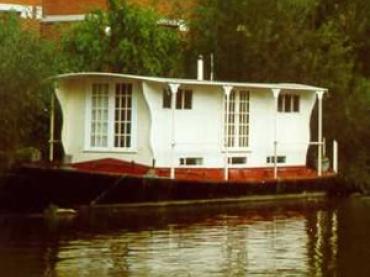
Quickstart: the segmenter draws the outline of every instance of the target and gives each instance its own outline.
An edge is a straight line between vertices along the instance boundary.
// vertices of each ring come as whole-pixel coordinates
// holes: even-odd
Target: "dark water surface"
[[[326,201],[284,201],[255,204],[247,203],[235,205],[202,205],[182,207],[154,208],[143,208],[128,211],[98,210],[81,215],[73,219],[53,220],[35,216],[0,216],[0,276],[370,276],[370,199],[359,198],[346,200]]]

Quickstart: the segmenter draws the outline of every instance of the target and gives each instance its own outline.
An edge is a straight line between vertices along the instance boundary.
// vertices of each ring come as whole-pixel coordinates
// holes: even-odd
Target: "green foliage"
[[[26,162],[33,162],[40,161],[41,159],[41,155],[40,151],[36,148],[32,147],[27,147],[23,148],[17,149],[15,157],[15,162],[23,163]]]
[[[327,76],[341,73],[331,71],[333,68],[331,63],[343,62],[338,66],[343,66],[346,71],[352,69],[347,55],[350,49],[345,45],[345,39],[339,33],[338,29],[334,23],[329,21],[324,23],[317,27],[313,27],[313,15],[317,5],[316,1],[305,1],[299,2],[290,0],[276,1],[247,0],[229,2],[212,0],[208,0],[198,8],[192,28],[192,39],[191,48],[197,52],[206,53],[214,52],[216,59],[216,72],[218,79],[237,80],[249,80],[265,82],[274,81],[278,82],[291,81],[311,82],[324,81],[323,74]]]
[[[329,95],[324,102],[325,108],[324,123],[327,140],[338,139],[340,147],[340,161],[341,169],[347,179],[370,184],[370,93],[369,81],[370,65],[370,40],[368,36],[370,29],[370,4],[360,0],[351,1],[345,0],[338,1],[320,0],[282,0],[278,1],[262,0],[206,0],[201,2],[194,12],[194,19],[191,24],[190,43],[188,51],[190,55],[215,53],[215,74],[217,79],[226,80],[265,82],[282,82],[305,83],[329,88]]]
[[[0,31],[0,100],[0,153],[8,162],[13,159],[17,148],[29,145],[39,146],[47,131],[45,128],[45,122],[47,119],[45,93],[47,86],[45,79],[51,76],[55,73],[56,61],[52,46],[48,43],[42,40],[35,34],[31,32],[23,30],[19,21],[15,16],[7,16],[1,18]],[[36,133],[38,128],[42,129],[43,133]],[[41,143],[45,144],[45,140]]]
[[[64,52],[69,63],[67,68],[71,71],[109,71],[134,74],[157,75],[172,75],[175,71],[179,69],[179,63],[181,56],[181,40],[177,31],[158,25],[159,17],[150,9],[144,9],[137,6],[130,5],[125,1],[110,0],[108,12],[97,11],[87,17],[86,20],[79,24],[70,32],[65,35],[62,43]]]

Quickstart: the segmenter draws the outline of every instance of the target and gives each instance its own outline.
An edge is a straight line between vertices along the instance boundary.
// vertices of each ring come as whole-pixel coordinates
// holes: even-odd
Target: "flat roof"
[[[315,91],[327,91],[327,89],[325,88],[301,84],[289,83],[260,83],[238,82],[217,81],[205,80],[188,79],[155,77],[135,75],[129,74],[109,73],[95,72],[80,72],[78,73],[69,73],[57,75],[52,78],[57,79],[71,79],[81,77],[105,77],[122,78],[134,80],[145,81],[166,84],[181,84],[188,85],[211,86],[229,86],[243,88],[272,89],[298,90]]]

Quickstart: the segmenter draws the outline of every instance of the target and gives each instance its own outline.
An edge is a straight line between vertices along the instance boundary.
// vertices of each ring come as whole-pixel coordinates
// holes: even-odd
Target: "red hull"
[[[126,162],[114,159],[103,159],[73,164],[70,166],[80,171],[119,174],[127,174],[137,176],[146,176],[169,177],[170,172],[170,168],[150,168],[150,167],[134,163]],[[212,181],[219,182],[224,180],[224,169],[220,168],[176,168],[176,180]],[[273,180],[273,168],[231,168],[229,171],[229,181],[234,182],[256,181]],[[296,179],[310,179],[317,178],[317,172],[306,167],[279,167],[278,172],[278,177],[281,180]],[[323,174],[326,176],[334,175],[330,172]]]

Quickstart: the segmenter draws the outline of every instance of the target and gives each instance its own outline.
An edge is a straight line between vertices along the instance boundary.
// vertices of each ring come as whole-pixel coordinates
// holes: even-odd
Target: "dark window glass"
[[[176,109],[182,109],[183,107],[182,102],[183,94],[183,90],[178,90],[178,91],[176,95]]]
[[[299,112],[299,108],[300,100],[299,102],[300,98],[299,95],[294,95],[293,98],[293,111],[295,112]]]
[[[125,130],[128,135],[132,134],[131,133],[131,124],[130,123],[125,126],[126,128],[126,130]]]
[[[277,156],[277,163],[285,163],[286,161],[286,156]],[[274,156],[270,156],[266,158],[266,162],[269,163],[275,163],[275,158]]]
[[[285,94],[285,112],[291,112],[292,110],[292,95],[287,94],[286,96]]]
[[[127,113],[127,119],[125,120],[131,121],[131,110],[128,110]]]
[[[232,157],[230,158],[229,159],[229,164],[246,164],[247,162],[247,161],[246,157]]]
[[[131,147],[131,138],[132,137],[128,136],[126,138],[126,147]]]
[[[195,158],[187,158],[186,160],[186,164],[189,165],[196,165],[197,163],[197,159]]]
[[[280,94],[278,98],[278,110],[279,112],[283,112],[283,95]]]
[[[277,159],[277,163],[285,163],[286,161],[286,157],[284,156],[278,156]]]
[[[188,158],[180,158],[180,165],[202,165],[203,163],[203,158],[190,157]]]
[[[171,93],[168,89],[164,89],[163,92],[163,108],[171,108],[171,102],[172,96],[171,98]]]
[[[192,109],[192,91],[190,90],[185,90],[184,99],[184,109]]]

